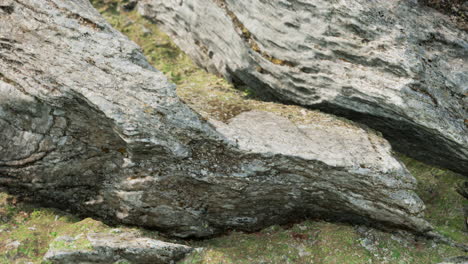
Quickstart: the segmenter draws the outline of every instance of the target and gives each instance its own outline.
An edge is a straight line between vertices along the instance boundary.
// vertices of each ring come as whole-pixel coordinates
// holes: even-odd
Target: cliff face
[[[278,100],[337,114],[368,125],[382,132],[397,150],[417,159],[456,171],[466,175],[468,171],[468,114],[467,110],[468,94],[468,36],[442,14],[411,1],[303,1],[281,1],[195,0],[180,1],[140,0],[138,7],[140,13],[156,22],[171,35],[175,42],[201,66],[209,71],[220,74],[236,84],[246,85]]]
[[[86,0],[52,1],[14,0],[0,7],[0,161],[0,184],[11,192],[18,192],[54,206],[69,208],[85,214],[96,215],[111,221],[156,228],[175,236],[209,236],[229,229],[252,230],[302,217],[321,217],[385,227],[397,227],[423,234],[432,228],[422,217],[423,203],[414,193],[415,181],[402,164],[392,156],[389,144],[374,132],[326,114],[310,126],[297,126],[282,118],[263,112],[249,112],[236,117],[228,124],[204,121],[176,97],[174,85],[168,83],[164,75],[150,66],[137,46],[107,24]]]

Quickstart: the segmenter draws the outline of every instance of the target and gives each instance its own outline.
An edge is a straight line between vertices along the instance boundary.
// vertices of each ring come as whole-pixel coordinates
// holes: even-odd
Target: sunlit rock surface
[[[416,1],[359,0],[355,1],[340,0],[294,1],[202,0],[167,1],[163,0],[140,0],[138,8],[140,13],[158,23],[197,64],[212,72],[222,75],[236,84],[247,86],[281,101],[318,109],[337,114],[362,123],[382,132],[397,150],[424,162],[447,168],[468,176],[468,36],[466,31],[461,31],[444,15],[432,9],[420,6]]]

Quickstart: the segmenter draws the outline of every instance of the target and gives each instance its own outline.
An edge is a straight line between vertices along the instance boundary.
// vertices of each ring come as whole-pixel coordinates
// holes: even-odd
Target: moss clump
[[[468,244],[468,236],[465,231],[463,207],[468,205],[468,201],[456,192],[457,185],[465,181],[466,178],[458,174],[445,170],[432,167],[402,155],[399,157],[418,181],[418,186],[417,193],[425,203],[427,208],[425,212],[425,216],[435,227],[437,231],[461,243]]]
[[[77,251],[77,250],[81,251],[92,250],[93,248],[89,240],[84,237],[79,237],[78,239],[71,241],[65,241],[61,240],[57,241],[53,241],[50,245],[50,248],[60,251]]]

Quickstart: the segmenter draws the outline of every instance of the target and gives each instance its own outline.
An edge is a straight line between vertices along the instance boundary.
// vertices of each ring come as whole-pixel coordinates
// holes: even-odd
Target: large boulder
[[[209,71],[222,75],[236,84],[249,86],[259,92],[282,101],[335,113],[360,122],[382,132],[397,150],[415,158],[468,175],[468,36],[466,32],[458,29],[447,17],[434,10],[420,6],[416,1],[361,0],[353,1],[340,0],[294,1],[275,0],[267,1],[227,0],[140,0],[138,9],[140,13],[158,23],[195,62]]]
[[[375,132],[329,115],[319,113],[314,124],[298,126],[285,119],[263,112],[249,112],[234,118],[229,124],[204,121],[176,96],[174,85],[168,83],[164,75],[148,64],[137,46],[107,24],[86,0],[11,1],[0,7],[0,184],[10,191],[28,195],[42,202],[117,222],[160,229],[168,234],[181,237],[214,235],[229,229],[251,230],[304,217],[320,217],[384,227],[397,227],[419,233],[426,233],[431,227],[422,217],[424,205],[414,192],[415,180],[401,163],[392,156],[390,145]]]

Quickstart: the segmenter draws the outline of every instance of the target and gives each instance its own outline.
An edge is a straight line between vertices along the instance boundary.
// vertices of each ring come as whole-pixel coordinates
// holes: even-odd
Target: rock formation
[[[206,122],[177,98],[174,85],[168,83],[164,75],[149,65],[137,46],[107,24],[86,0],[64,1],[11,0],[0,7],[0,186],[55,206],[66,208],[112,221],[155,228],[174,236],[210,236],[230,229],[251,230],[304,217],[322,217],[383,227],[396,227],[422,234],[432,228],[422,217],[423,203],[414,193],[415,181],[402,164],[392,156],[390,145],[375,132],[329,115],[311,125],[297,126],[285,119],[263,112],[249,112],[234,118],[230,123]]]
[[[152,263],[153,264],[171,264],[182,259],[194,249],[183,245],[164,242],[144,237],[131,233],[112,234],[104,233],[90,233],[80,237],[60,236],[54,240],[44,258],[47,263],[59,264],[80,263],[121,263],[144,264]]]
[[[175,41],[188,54],[201,66],[212,72],[222,75],[235,84],[248,86],[258,91],[283,101],[334,113],[365,124],[382,132],[397,150],[422,161],[444,167],[468,175],[468,35],[454,26],[447,17],[429,8],[422,7],[415,1],[360,0],[356,1],[305,1],[191,0],[180,1],[150,0],[140,0],[138,9],[140,13],[158,23]]]

